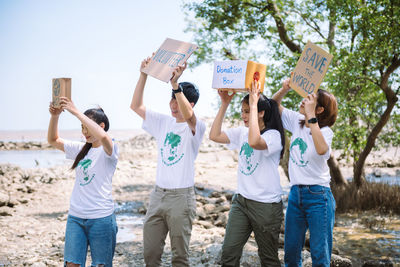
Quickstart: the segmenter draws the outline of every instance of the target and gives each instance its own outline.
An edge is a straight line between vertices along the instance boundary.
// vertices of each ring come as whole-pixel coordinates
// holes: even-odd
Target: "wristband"
[[[172,90],[174,94],[182,92],[182,89],[180,85],[179,84],[177,89],[172,89]]]
[[[314,118],[310,118],[308,121],[308,123],[313,124],[318,122],[317,118],[315,116]]]

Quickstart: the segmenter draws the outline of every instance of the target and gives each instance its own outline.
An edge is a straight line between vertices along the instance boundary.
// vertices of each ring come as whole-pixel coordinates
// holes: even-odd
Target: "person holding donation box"
[[[278,103],[284,128],[292,133],[289,158],[289,175],[291,187],[285,221],[285,240],[284,247],[285,253],[284,260],[286,266],[302,266],[302,259],[301,254],[305,241],[305,235],[308,227],[310,234],[310,247],[313,266],[330,266],[332,246],[332,234],[335,216],[335,201],[330,188],[330,173],[327,161],[330,156],[333,133],[330,127],[335,123],[338,111],[337,102],[334,96],[326,91],[321,89],[303,99],[300,105],[299,112],[292,111],[285,108],[280,104],[283,98],[290,90],[289,79],[283,82],[283,86],[272,98]]]
[[[72,101],[65,97],[60,97],[60,108],[54,108],[51,103],[49,110],[51,115],[48,131],[48,142],[57,149],[65,152],[66,158],[74,160],[72,167],[76,173],[75,182],[71,196],[65,235],[64,266],[85,266],[88,246],[90,246],[92,266],[100,266],[111,267],[116,243],[117,226],[114,211],[114,204],[112,196],[112,180],[118,160],[118,148],[107,133],[109,126],[109,121],[102,108],[86,110],[83,114],[76,108]],[[65,140],[59,137],[58,128],[58,122],[59,116],[65,109],[81,121],[82,133],[86,139],[86,143]]]
[[[253,81],[248,95],[243,98],[242,103],[241,117],[244,123],[245,127],[232,128],[221,132],[222,123],[227,109],[233,97],[227,91],[219,90],[218,92],[221,99],[221,105],[212,126],[210,133],[210,139],[219,143],[227,144],[228,149],[239,149],[237,178],[238,182],[237,193],[233,195],[222,251],[221,266],[239,266],[243,248],[252,232],[254,233],[262,266],[281,266],[278,256],[279,236],[280,230],[283,219],[283,207],[281,197],[282,192],[278,167],[283,151],[285,141],[284,132],[277,104],[274,100],[269,99],[260,93],[260,82]]]
[[[150,196],[150,201],[144,221],[143,237],[144,241],[144,259],[147,266],[160,266],[166,236],[169,232],[172,255],[172,266],[189,266],[189,243],[191,235],[192,223],[195,217],[196,209],[194,186],[194,163],[206,128],[205,123],[196,118],[193,108],[199,97],[199,91],[192,83],[186,82],[177,83],[187,64],[175,68],[170,83],[172,87],[172,95],[169,103],[172,116],[164,115],[147,109],[143,103],[143,96],[147,75],[142,70],[150,63],[150,57],[142,62],[140,76],[134,92],[130,108],[143,119],[143,129],[153,136],[157,140],[158,158],[156,180],[156,185]]]

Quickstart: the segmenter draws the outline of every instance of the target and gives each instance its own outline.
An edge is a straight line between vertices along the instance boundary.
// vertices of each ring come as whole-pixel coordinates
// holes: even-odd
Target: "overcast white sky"
[[[129,129],[141,127],[141,119],[129,109],[130,102],[136,82],[139,76],[140,61],[156,50],[167,37],[190,42],[192,34],[182,32],[185,27],[184,15],[181,9],[181,1],[177,0],[164,1],[160,0],[137,1],[121,0],[116,1],[40,0],[0,0],[0,130],[27,130],[46,129],[49,121],[48,105],[51,98],[51,79],[57,77],[72,77],[72,99],[78,108],[83,111],[99,104],[109,117],[112,129]],[[211,89],[212,75],[212,65],[203,65],[191,71],[186,69],[180,81],[191,81],[199,86],[201,97],[194,110],[199,117],[215,115],[216,91]],[[144,102],[148,108],[169,114],[170,85],[149,77],[145,92]],[[63,112],[60,122],[60,129],[80,129],[80,122],[71,115]]]

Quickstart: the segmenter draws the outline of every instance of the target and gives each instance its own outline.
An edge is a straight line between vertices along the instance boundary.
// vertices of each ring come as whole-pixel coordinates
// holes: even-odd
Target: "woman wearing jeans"
[[[72,101],[65,97],[61,97],[60,108],[50,105],[49,110],[51,117],[48,132],[48,144],[66,153],[66,158],[74,160],[72,167],[76,173],[75,183],[71,196],[65,235],[64,266],[71,267],[81,266],[85,267],[88,247],[90,247],[92,266],[98,266],[111,267],[115,249],[116,241],[117,227],[112,196],[112,179],[118,160],[118,148],[107,133],[109,126],[109,121],[102,108],[86,110],[83,114],[76,108]],[[65,109],[81,121],[82,133],[86,138],[86,143],[69,141],[59,137],[58,128],[59,116]]]
[[[330,262],[332,246],[332,235],[335,213],[335,201],[330,189],[330,174],[327,162],[330,156],[333,133],[330,128],[335,122],[338,112],[336,99],[332,94],[320,89],[316,93],[308,95],[301,103],[299,113],[284,108],[280,103],[289,90],[289,79],[287,79],[280,90],[272,98],[278,103],[284,128],[292,133],[290,149],[289,172],[291,187],[285,221],[285,258],[284,256],[285,266],[302,266],[301,254],[305,241],[305,234],[308,228],[310,232],[310,245],[312,261],[312,266],[330,266]]]

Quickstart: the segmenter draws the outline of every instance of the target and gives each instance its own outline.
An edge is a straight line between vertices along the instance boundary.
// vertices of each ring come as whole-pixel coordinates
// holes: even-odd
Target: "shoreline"
[[[0,142],[6,143],[7,142],[16,142],[20,143],[39,142],[46,142],[47,134],[47,129],[43,130],[0,130]],[[126,140],[134,137],[141,134],[145,133],[144,129],[138,128],[133,128],[131,129],[110,129],[109,133],[111,137],[117,140]],[[80,129],[67,129],[63,130],[59,130],[59,135],[66,139],[75,140],[79,141],[83,139]]]

